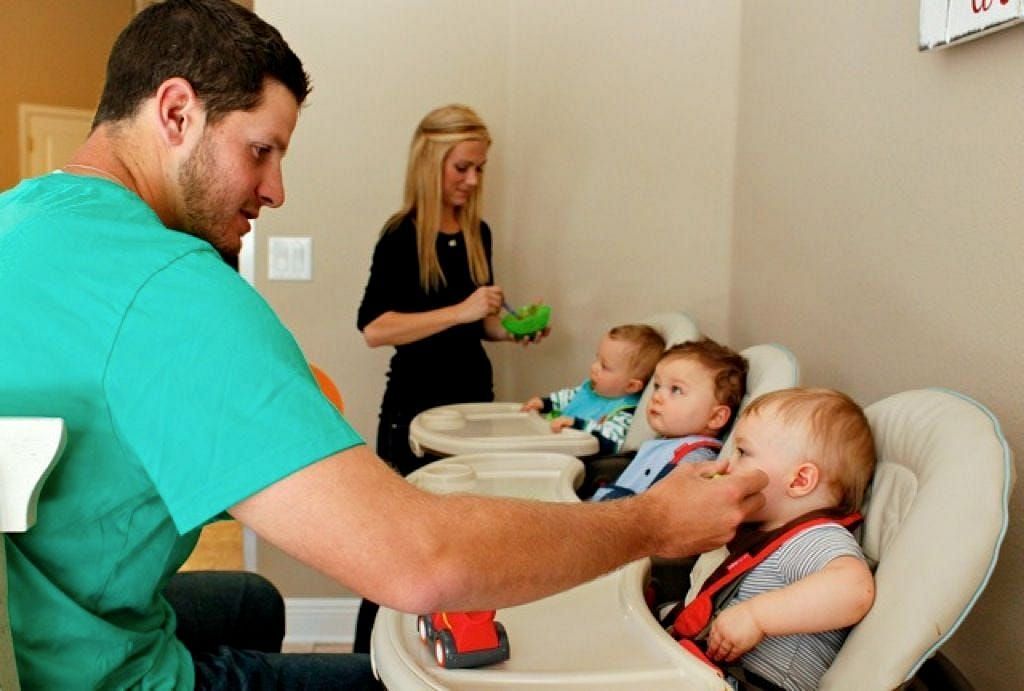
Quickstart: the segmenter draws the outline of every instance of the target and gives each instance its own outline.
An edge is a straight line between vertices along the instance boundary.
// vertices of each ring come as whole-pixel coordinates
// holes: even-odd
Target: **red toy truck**
[[[423,642],[434,645],[435,658],[440,666],[446,668],[463,668],[484,666],[504,661],[510,657],[510,649],[507,635],[502,623],[494,621],[495,610],[464,612],[441,612],[419,616],[417,621],[419,636]]]

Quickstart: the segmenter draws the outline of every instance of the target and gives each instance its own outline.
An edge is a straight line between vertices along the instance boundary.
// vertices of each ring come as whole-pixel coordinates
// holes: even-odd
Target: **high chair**
[[[925,688],[956,689],[963,679],[949,662],[933,657],[961,624],[985,588],[994,569],[1008,524],[1009,496],[1015,480],[1012,455],[995,416],[981,404],[957,392],[944,389],[924,389],[895,394],[864,409],[873,432],[878,462],[864,509],[860,540],[866,556],[875,569],[876,598],[870,613],[854,628],[821,683],[821,689],[846,690],[919,688],[927,667],[942,680]],[[722,559],[723,549],[702,555],[693,569],[690,597]]]
[[[1008,524],[1009,498],[1015,479],[1012,453],[994,415],[985,406],[953,390],[927,389],[895,394],[864,409],[874,433],[878,463],[867,503],[861,543],[868,559],[877,563],[875,603],[867,616],[854,628],[822,682],[822,689],[890,689],[903,687],[957,630],[984,590],[995,567]]]
[[[24,532],[35,523],[37,502],[42,485],[63,450],[66,439],[64,420],[52,418],[0,418],[0,534]],[[16,691],[20,689],[7,606],[8,597],[5,550],[6,537],[0,536],[0,690],[5,691]]]
[[[582,585],[534,602],[498,610],[497,617],[507,631],[511,656],[505,662],[476,669],[445,669],[436,662],[433,649],[419,639],[416,616],[381,607],[372,633],[371,656],[376,674],[390,691],[419,691],[423,689],[479,690],[530,689],[537,691],[580,689],[666,691],[730,691],[726,683],[707,666],[679,647],[648,612],[643,592],[649,560],[641,559]],[[470,492],[562,502],[578,502],[574,489],[583,473],[582,461],[564,454],[530,452],[457,455],[431,463],[408,476],[411,482],[431,492]]]
[[[410,447],[419,457],[429,453],[439,456],[488,452],[523,451],[562,453],[580,457],[590,456],[598,452],[598,442],[594,436],[584,431],[568,428],[556,433],[551,431],[549,421],[535,412],[522,412],[520,402],[491,402],[458,404],[434,407],[417,415],[410,424]],[[696,324],[688,315],[681,313],[655,314],[639,322],[654,327],[662,336],[669,346],[698,338],[700,334]],[[642,419],[651,388],[649,383],[638,406],[634,424]]]

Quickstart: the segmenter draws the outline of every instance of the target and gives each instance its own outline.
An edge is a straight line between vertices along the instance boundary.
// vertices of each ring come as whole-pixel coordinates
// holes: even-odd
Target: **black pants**
[[[417,412],[399,410],[385,405],[381,409],[377,437],[377,453],[404,477],[438,458],[428,454],[418,458],[412,451],[409,444],[409,429],[411,421]],[[357,618],[353,647],[354,653],[369,653],[372,628],[380,605],[364,598],[361,602]]]
[[[381,689],[373,676],[368,656],[349,654],[284,654],[280,652],[285,632],[285,613],[283,597],[268,580],[254,573],[221,571],[179,573],[172,577],[163,593],[178,617],[177,635],[192,655],[196,679],[195,688],[202,691],[226,691],[230,689],[315,691],[333,689]]]

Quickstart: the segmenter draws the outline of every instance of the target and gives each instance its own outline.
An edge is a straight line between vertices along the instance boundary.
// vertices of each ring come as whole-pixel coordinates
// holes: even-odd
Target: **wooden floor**
[[[240,570],[244,568],[244,561],[242,527],[237,521],[229,520],[210,524],[204,527],[196,548],[180,569],[184,571],[203,570]]]

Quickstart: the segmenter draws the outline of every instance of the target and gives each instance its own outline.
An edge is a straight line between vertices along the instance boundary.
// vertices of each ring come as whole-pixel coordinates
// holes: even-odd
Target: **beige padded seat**
[[[938,651],[965,619],[986,586],[995,567],[1008,522],[1009,498],[1014,482],[1013,457],[996,417],[983,405],[953,390],[927,389],[895,394],[865,409],[874,434],[879,462],[866,508],[861,542],[868,558],[876,562],[876,602],[866,618],[855,627],[821,684],[823,689],[893,689],[911,680],[923,663]]]

